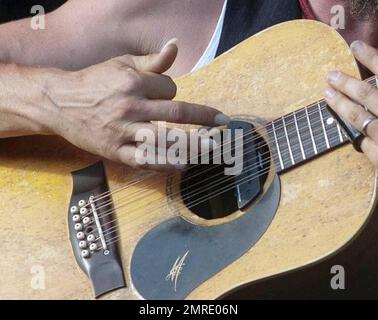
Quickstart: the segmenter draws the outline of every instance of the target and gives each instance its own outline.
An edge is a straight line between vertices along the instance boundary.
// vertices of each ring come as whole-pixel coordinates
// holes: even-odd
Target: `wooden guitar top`
[[[68,238],[67,225],[67,211],[72,188],[70,172],[95,162],[97,158],[79,150],[57,137],[28,137],[0,141],[0,250],[0,298],[21,299],[92,299],[93,295],[89,281],[76,264]],[[201,285],[187,297],[193,299],[214,299],[240,285],[299,268],[335,253],[358,233],[367,221],[375,203],[376,175],[374,168],[363,155],[354,151],[350,144],[280,176],[282,192],[280,206],[272,223],[260,240],[241,258]],[[252,37],[221,56],[208,66],[194,73],[177,79],[178,91],[177,99],[213,106],[230,115],[257,117],[271,120],[322,99],[326,84],[327,71],[338,69],[359,78],[358,66],[346,43],[336,31],[321,23],[307,20],[297,20],[275,26]],[[137,185],[114,197],[115,207],[127,193],[141,192],[145,195],[124,211],[117,211],[122,239],[122,259],[129,287],[107,295],[103,298],[141,298],[130,283],[130,258],[137,241],[152,227],[172,216],[167,206],[149,215],[149,208],[165,197],[165,176],[161,176]],[[111,190],[123,185],[137,177],[138,173],[126,167],[106,161],[106,169]],[[38,286],[37,275],[45,276],[44,288]]]

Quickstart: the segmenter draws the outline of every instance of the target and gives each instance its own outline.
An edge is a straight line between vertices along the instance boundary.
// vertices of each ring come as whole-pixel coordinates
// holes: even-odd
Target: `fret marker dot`
[[[334,122],[334,118],[331,117],[327,119],[327,125],[332,125]]]

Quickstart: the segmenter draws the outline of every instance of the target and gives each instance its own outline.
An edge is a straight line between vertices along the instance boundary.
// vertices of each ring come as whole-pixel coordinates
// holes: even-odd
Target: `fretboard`
[[[277,172],[281,172],[303,163],[349,142],[348,138],[341,126],[329,110],[325,100],[321,100],[316,103],[279,118],[267,124],[266,128],[271,140],[271,147],[273,159]],[[365,81],[378,88],[378,78],[375,76]]]

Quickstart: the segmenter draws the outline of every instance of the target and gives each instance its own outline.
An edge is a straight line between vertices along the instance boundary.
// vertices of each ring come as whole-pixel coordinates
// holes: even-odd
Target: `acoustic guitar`
[[[348,244],[366,225],[376,201],[376,171],[364,155],[356,151],[360,135],[331,113],[322,97],[327,86],[326,77],[330,70],[338,69],[360,79],[357,64],[347,44],[335,30],[319,22],[304,20],[296,20],[272,27],[248,39],[218,58],[205,68],[176,80],[178,91],[177,99],[213,106],[232,116],[231,129],[244,128],[244,164],[242,173],[237,176],[225,176],[222,164],[192,165],[184,172],[167,174],[137,171],[93,156],[72,146],[60,138],[40,136],[5,139],[0,141],[0,250],[0,298],[17,299],[181,299],[215,299],[242,285],[295,270],[329,257]],[[372,85],[377,86],[377,77],[366,80]]]

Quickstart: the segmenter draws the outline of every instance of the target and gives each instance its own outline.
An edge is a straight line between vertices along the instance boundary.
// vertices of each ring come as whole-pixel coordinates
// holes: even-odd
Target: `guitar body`
[[[74,147],[57,137],[27,137],[0,141],[0,237],[1,241],[0,278],[0,299],[92,299],[94,295],[89,280],[79,267],[72,252],[67,225],[67,212],[73,187],[71,173],[94,163],[99,159]],[[328,257],[350,242],[367,222],[375,204],[376,194],[376,174],[374,168],[362,154],[355,152],[350,143],[301,166],[280,175],[280,194],[279,205],[271,224],[254,245],[237,259],[199,285],[185,297],[191,299],[215,299],[241,285],[294,270]],[[217,107],[228,115],[256,117],[271,120],[310,104],[322,98],[327,85],[326,78],[328,71],[338,69],[356,77],[360,77],[356,62],[347,45],[337,32],[325,25],[314,21],[298,20],[275,26],[252,37],[220,57],[204,69],[177,79],[178,99]],[[131,268],[133,253],[137,245],[148,232],[176,215],[167,204],[151,211],[155,203],[166,203],[166,177],[162,174],[148,179],[114,195],[114,208],[126,195],[143,194],[122,211],[116,211],[119,226],[121,258],[127,287],[105,294],[102,298],[143,299],[133,283]],[[124,166],[104,161],[106,174],[110,190],[118,189],[139,177],[139,173]],[[243,216],[244,212],[237,212],[217,223],[226,224]],[[186,268],[196,267],[189,253],[180,277],[185,277]],[[208,222],[198,219],[198,223],[206,228]]]

